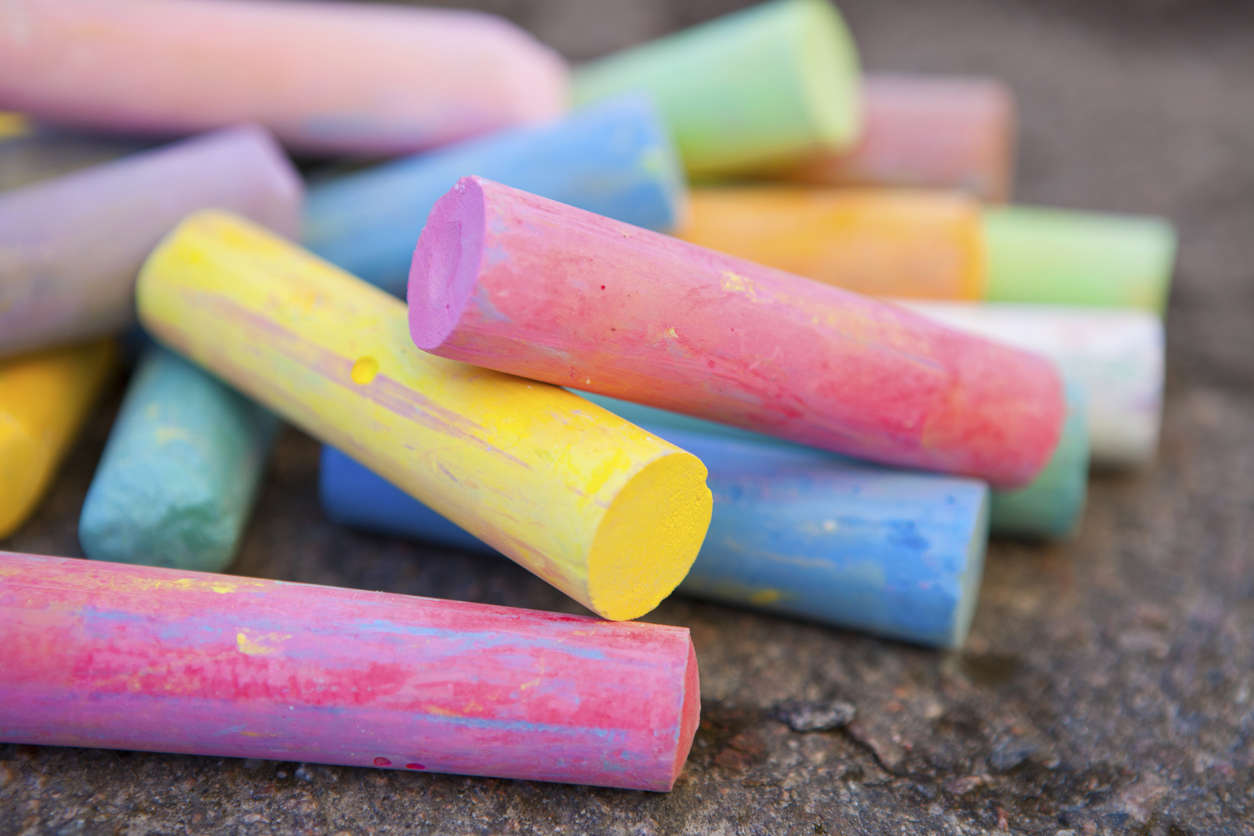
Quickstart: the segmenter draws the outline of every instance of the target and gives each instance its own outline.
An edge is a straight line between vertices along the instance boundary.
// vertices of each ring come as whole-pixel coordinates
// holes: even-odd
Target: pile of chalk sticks
[[[1165,220],[1011,205],[1015,103],[1003,83],[975,78],[862,75],[851,34],[827,0],[774,0],[575,68],[511,23],[489,14],[364,4],[223,0],[9,0],[0,14],[0,294],[0,544],[26,522],[119,368],[130,368],[129,384],[78,519],[84,559],[0,551],[0,740],[385,767],[668,791],[684,765],[700,718],[698,662],[687,628],[636,622],[674,591],[940,648],[960,648],[975,610],[988,535],[1064,539],[1080,525],[1090,466],[1140,468],[1153,461],[1162,406],[1164,311],[1175,252],[1175,231]],[[283,421],[323,442],[319,491],[325,515],[343,525],[507,556],[596,614],[579,616],[228,575]]]

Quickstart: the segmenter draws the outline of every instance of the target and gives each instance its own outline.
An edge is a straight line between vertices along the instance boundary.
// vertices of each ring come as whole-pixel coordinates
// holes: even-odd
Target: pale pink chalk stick
[[[0,741],[304,761],[578,783],[662,791],[670,789],[689,752],[700,714],[697,662],[688,629],[313,585],[0,551]]]
[[[510,126],[557,116],[567,105],[568,70],[560,57],[502,18],[481,13],[362,4],[215,0],[11,0],[0,7],[0,105],[53,121],[95,128],[138,132],[187,133],[245,122],[262,123],[292,149],[317,152],[398,153],[422,149]]]
[[[722,422],[885,463],[971,475],[1008,489],[1028,483],[1046,463],[1059,439],[1066,410],[1062,385],[1053,364],[1040,356],[958,332],[896,306],[689,244],[478,178],[467,177],[434,206],[415,253],[409,287],[411,333],[418,347],[448,358]]]
[[[786,175],[788,179],[815,184],[946,188],[965,191],[990,202],[1005,202],[1012,189],[1015,134],[1015,107],[1013,95],[1005,84],[991,79],[961,77],[887,74],[869,76],[863,81],[864,128],[862,137],[853,148],[844,152],[827,152],[808,159]]]

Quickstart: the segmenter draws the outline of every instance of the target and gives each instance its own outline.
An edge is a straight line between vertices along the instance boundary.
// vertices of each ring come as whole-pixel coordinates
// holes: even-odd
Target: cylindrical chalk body
[[[978,595],[988,528],[988,490],[982,482],[958,477],[902,472],[856,464],[814,450],[767,445],[666,427],[652,427],[708,464],[715,501],[710,531],[695,564],[678,589],[692,595],[787,614],[932,646],[957,647],[964,641]],[[324,447],[319,483],[323,508],[332,519],[350,525],[476,551],[487,549],[485,544],[337,450]]]
[[[1015,108],[1013,96],[1007,85],[991,79],[936,76],[883,74],[863,77],[863,130],[855,146],[845,151],[826,151],[812,156],[784,174],[787,179],[818,185],[843,186],[885,186],[960,190],[994,203],[1008,200],[1012,189],[1015,134]]]
[[[860,293],[938,299],[976,300],[984,291],[984,249],[979,204],[966,196],[934,192],[897,192],[886,190],[828,189],[786,186],[694,188],[691,196],[689,218],[677,234],[689,242]]]
[[[477,178],[466,178],[434,207],[416,251],[408,292],[412,336],[419,347],[453,359],[729,423],[877,461],[976,476],[1005,487],[1024,486],[1043,467],[1058,440],[1065,410],[1061,380],[1045,358],[947,329],[902,308],[699,247]]]
[[[270,413],[182,358],[158,347],[149,349],[134,376],[85,500],[79,523],[79,540],[88,558],[168,566],[217,572],[230,564],[250,511],[278,423]]]
[[[708,527],[711,499],[700,460],[566,391],[422,354],[409,339],[404,303],[248,223],[220,213],[204,212],[190,217],[165,239],[145,264],[137,287],[141,319],[152,334],[324,441],[343,448],[597,613],[613,619],[634,618],[654,608],[686,575]]]
[[[167,133],[194,132],[252,121],[268,127],[289,147],[316,152],[400,153],[425,148],[521,123],[555,116],[566,107],[568,69],[557,55],[502,18],[478,13],[351,4],[214,0],[82,0],[69,4],[14,0],[0,15],[0,102],[51,121],[105,129]]]
[[[684,180],[669,139],[652,105],[643,97],[632,97],[572,114],[559,122],[511,131],[331,179],[311,187],[306,205],[303,242],[310,250],[359,277],[403,298],[414,247],[432,206],[460,177],[473,173],[638,226],[669,232],[683,212]]]
[[[0,618],[6,637],[0,645],[0,739],[17,743],[98,747],[315,762],[565,782],[669,791],[687,756],[700,715],[697,663],[688,629],[653,624],[604,622],[592,618],[417,597],[112,563],[0,552]]]
[[[143,259],[160,238],[185,215],[200,208],[217,207],[238,212],[293,238],[299,231],[300,182],[293,168],[267,134],[256,128],[238,128],[187,141],[0,194],[0,355],[112,333],[134,320],[134,280]]]
[[[741,171],[820,148],[846,148],[854,142],[860,126],[859,77],[857,54],[851,37],[838,12],[825,0],[775,0],[592,62],[577,70],[573,79],[576,103],[587,103],[626,92],[645,91],[655,99],[669,124],[688,170],[696,175]]]
[[[909,307],[949,325],[1040,353],[1055,361],[1068,379],[1083,388],[1092,457],[1097,465],[1136,466],[1151,462],[1157,449],[1163,398],[1165,345],[1162,321],[1157,315],[1144,311],[1002,303],[971,305],[922,302],[908,302]]]
[[[0,538],[11,535],[34,510],[116,364],[118,351],[113,341],[98,341],[92,343],[58,348],[0,361]]]
[[[986,299],[990,301],[1044,303],[1098,307],[1137,308],[1161,314],[1166,307],[1176,248],[1175,231],[1169,222],[1157,217],[1104,214],[1017,206],[986,210],[984,221],[988,262]]]

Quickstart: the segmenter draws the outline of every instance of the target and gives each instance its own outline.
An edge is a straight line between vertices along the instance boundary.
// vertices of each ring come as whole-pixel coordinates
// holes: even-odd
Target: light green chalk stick
[[[149,348],[134,376],[87,495],[79,525],[79,540],[88,558],[164,566],[201,571],[221,571],[232,562],[279,424],[273,415],[208,374],[165,349]]]
[[[667,121],[689,173],[697,175],[744,172],[818,149],[840,150],[854,143],[860,131],[860,79],[856,49],[840,14],[825,0],[775,0],[592,62],[574,73],[575,103],[586,104],[630,92],[645,92],[652,96]]]
[[[984,215],[987,261],[986,301],[1047,303],[1144,309],[1160,314],[1166,307],[1176,247],[1174,227],[1162,218],[1104,214],[1025,207],[987,209]]]

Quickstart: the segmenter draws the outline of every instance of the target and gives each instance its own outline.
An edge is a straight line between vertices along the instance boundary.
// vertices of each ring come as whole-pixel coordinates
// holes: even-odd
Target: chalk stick
[[[117,349],[112,341],[98,341],[90,343],[57,348],[0,361],[0,539],[9,536],[28,518],[43,495],[116,365]]]
[[[405,303],[245,221],[209,210],[189,217],[165,239],[145,264],[137,287],[141,320],[155,337],[325,442],[349,452],[595,612],[612,619],[634,618],[653,609],[686,575],[708,527],[711,499],[699,459],[560,389],[424,355],[409,341]]]
[[[146,353],[133,377],[84,503],[79,524],[79,540],[88,558],[209,571],[222,570],[231,563],[251,508],[278,423],[270,413],[183,359],[156,346]]]
[[[1134,467],[1146,465],[1155,457],[1162,414],[1165,350],[1163,322],[1159,316],[1145,311],[1004,303],[970,305],[928,302],[902,302],[917,311],[949,325],[1040,353],[1055,361],[1066,377],[1084,388],[1091,453],[1096,464],[1113,467]]]
[[[785,179],[817,185],[929,188],[958,190],[991,202],[1006,202],[1012,191],[1015,136],[1015,104],[1011,89],[997,80],[973,77],[896,74],[871,74],[864,77],[862,87],[863,129],[855,145],[847,150],[815,153],[782,174]]]
[[[684,209],[684,179],[668,136],[652,104],[644,97],[630,97],[572,114],[562,120],[539,126],[525,127],[326,180],[310,187],[304,215],[303,244],[315,253],[369,282],[403,298],[414,248],[431,207],[461,177],[471,172],[635,225],[669,232]]]
[[[1043,303],[1140,309],[1162,314],[1167,303],[1176,246],[1175,230],[1166,219],[1147,216],[1119,215],[1016,206],[987,210],[984,219],[988,261],[986,298],[990,301]]]
[[[992,489],[989,520],[994,535],[1024,539],[1062,539],[1075,533],[1083,519],[1089,466],[1087,428],[1084,416],[1083,390],[1070,380],[1067,387],[1067,417],[1060,440],[1046,465],[1033,481],[1021,489]],[[585,392],[581,395],[633,423],[673,442],[676,438],[713,437],[733,440],[759,448],[774,448],[786,463],[790,456],[807,455],[816,467],[867,467],[866,463],[746,430]],[[707,460],[707,464],[714,473],[715,463]],[[909,473],[913,480],[925,474]],[[926,474],[932,478],[943,478],[935,474]],[[762,451],[761,456],[773,455]]]
[[[907,310],[680,241],[470,176],[435,205],[415,253],[409,288],[411,334],[417,347],[453,359],[736,425],[880,462],[980,477],[1000,487],[1019,487],[1033,480],[1058,442],[1065,406],[1061,382],[1051,363],[1038,356],[947,329]]]
[[[401,8],[367,4],[209,0],[80,0],[71,5],[31,0],[13,0],[0,17],[0,102],[52,122],[132,132],[191,133],[250,121],[268,127],[286,146],[308,152],[381,154],[409,152],[559,114],[566,106],[568,78],[565,64],[556,54],[501,17],[474,12]]]
[[[7,625],[1,646],[0,739],[13,743],[129,749],[229,757],[248,757],[587,784],[657,791],[669,791],[686,760],[699,719],[698,667],[688,629],[645,623],[612,623],[586,617],[411,596],[103,562],[0,552],[0,623]]]
[[[677,235],[694,244],[861,293],[940,299],[979,300],[984,290],[984,247],[979,204],[971,198],[955,193],[785,186],[696,187],[691,193],[689,218]]]
[[[860,127],[859,74],[855,45],[839,13],[825,0],[775,0],[600,59],[575,70],[574,97],[579,105],[630,92],[647,92],[656,100],[672,131],[686,167],[693,175],[737,172],[795,157],[818,148],[844,149],[854,143]]]
[[[710,486],[715,498],[711,528],[694,566],[679,588],[680,593],[771,611],[932,646],[957,647],[963,643],[977,597],[988,530],[988,490],[982,482],[965,478],[897,471],[863,465],[805,448],[788,448],[655,425],[651,428],[703,459],[710,468]],[[324,446],[320,471],[320,498],[326,514],[337,522],[368,530],[410,537],[477,552],[491,548],[336,449]]]
[[[293,168],[267,134],[247,126],[181,142],[0,195],[0,249],[6,256],[0,263],[0,356],[117,332],[134,320],[134,279],[141,262],[163,234],[188,213],[205,206],[234,210],[293,238],[298,232],[301,184]]]
[[[117,159],[144,149],[147,145],[132,138],[94,136],[42,128],[0,140],[0,191],[13,189],[67,174],[73,171]]]

